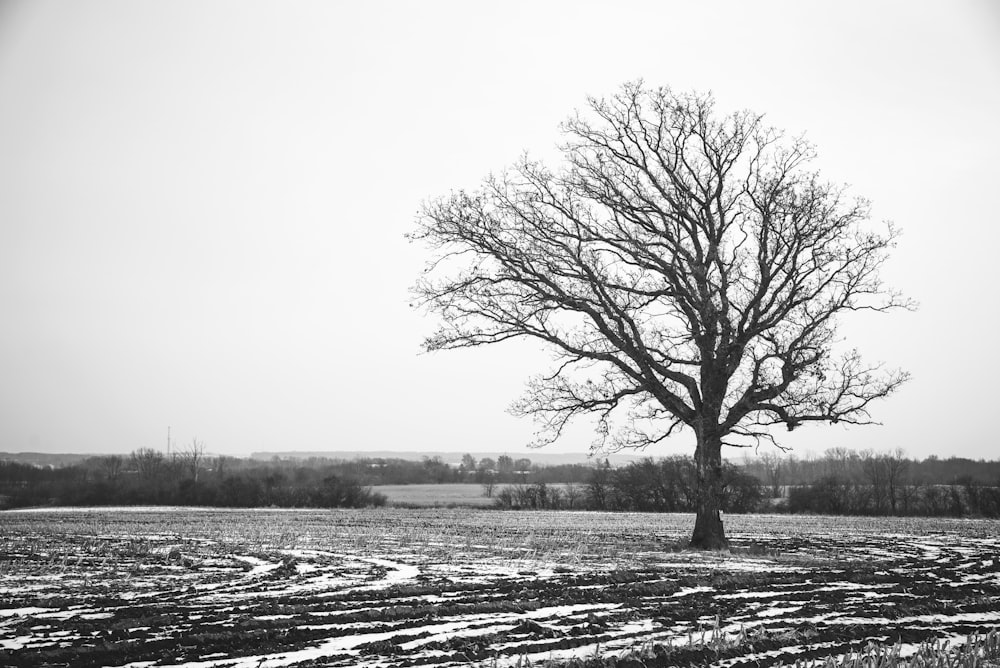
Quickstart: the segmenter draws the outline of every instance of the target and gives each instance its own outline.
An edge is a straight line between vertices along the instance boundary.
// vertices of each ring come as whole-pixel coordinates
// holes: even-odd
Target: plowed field
[[[462,510],[234,511],[187,509],[74,509],[0,513],[0,666],[291,666],[536,665],[581,656],[611,656],[645,647],[648,655],[669,656],[673,665],[767,666],[849,651],[874,638],[910,646],[930,638],[956,639],[1000,626],[1000,521],[737,516],[725,518],[734,549],[727,555],[678,550],[694,519],[686,515],[514,512]]]

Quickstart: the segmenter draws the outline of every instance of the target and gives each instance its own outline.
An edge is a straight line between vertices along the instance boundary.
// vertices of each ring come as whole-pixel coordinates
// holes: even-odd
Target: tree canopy
[[[427,350],[464,348],[524,337],[544,342],[558,357],[555,367],[532,379],[513,411],[539,421],[537,446],[553,442],[573,418],[589,415],[597,418],[596,450],[647,446],[688,427],[694,432],[707,516],[716,515],[721,446],[773,441],[772,425],[793,429],[807,422],[870,424],[870,403],[895,391],[908,374],[865,362],[855,350],[837,351],[837,316],[850,311],[882,312],[910,305],[900,294],[885,287],[879,273],[898,234],[893,225],[872,223],[869,203],[824,180],[810,167],[817,154],[810,143],[766,125],[762,116],[745,110],[720,116],[710,95],[649,88],[629,83],[610,99],[590,99],[588,112],[574,115],[562,125],[564,164],[555,170],[527,157],[472,192],[458,191],[425,204],[412,237],[429,243],[435,258],[415,288],[422,304],[440,316],[440,327],[424,344]],[[713,522],[695,542],[710,546],[725,545],[721,524]]]

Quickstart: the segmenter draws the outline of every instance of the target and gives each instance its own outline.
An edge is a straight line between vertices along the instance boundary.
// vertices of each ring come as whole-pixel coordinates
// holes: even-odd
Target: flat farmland
[[[493,505],[493,499],[484,496],[483,486],[479,484],[461,483],[448,483],[446,484],[418,484],[378,485],[371,488],[373,492],[385,495],[390,504],[399,504],[407,506],[446,506],[450,505],[488,507]]]
[[[771,666],[850,652],[873,640],[893,644],[903,657],[931,638],[953,643],[1000,626],[1000,525],[997,521],[743,516],[726,517],[733,548],[729,554],[687,552],[679,547],[691,530],[691,515],[665,515],[422,509],[313,510],[119,509],[12,511],[0,513],[0,665],[245,667],[310,666],[518,666],[600,662],[622,655],[622,665]]]
[[[483,484],[467,483],[446,483],[444,484],[408,484],[371,486],[372,491],[385,495],[390,505],[436,507],[447,506],[474,507],[486,508],[495,506],[495,499],[485,496]],[[494,495],[508,487],[518,487],[519,483],[502,483],[494,486]],[[546,486],[551,490],[565,491],[570,485],[562,483],[551,483]],[[577,489],[582,489],[583,485],[577,485]]]

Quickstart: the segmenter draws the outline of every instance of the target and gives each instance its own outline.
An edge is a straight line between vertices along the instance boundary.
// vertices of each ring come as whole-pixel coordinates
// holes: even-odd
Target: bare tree
[[[883,464],[886,470],[886,477],[890,507],[893,514],[897,514],[899,501],[903,500],[904,490],[907,485],[908,471],[910,462],[901,448],[897,448],[894,452],[883,455]]]
[[[501,473],[510,473],[514,471],[515,464],[513,459],[505,454],[499,456],[496,460],[496,468]]]
[[[157,450],[150,448],[139,448],[131,453],[130,457],[132,464],[138,473],[141,479],[148,480],[155,478],[162,468],[164,461],[163,453]]]
[[[227,457],[220,455],[215,458],[214,471],[216,477],[220,479],[224,477],[226,466]]]
[[[890,224],[879,228],[868,220],[869,207],[807,169],[815,151],[804,139],[787,137],[748,111],[716,116],[712,97],[628,84],[612,99],[591,99],[587,115],[576,114],[563,125],[565,166],[555,172],[527,158],[473,192],[457,192],[424,205],[412,238],[427,242],[436,256],[415,288],[420,304],[441,316],[442,324],[423,344],[427,350],[466,348],[524,337],[544,342],[559,356],[552,371],[534,378],[513,412],[536,417],[540,427],[534,446],[554,442],[571,419],[589,415],[597,419],[595,451],[647,446],[687,428],[693,432],[700,492],[692,546],[723,549],[727,544],[719,510],[722,479],[721,446],[772,441],[771,424],[793,429],[808,422],[868,424],[870,402],[893,392],[908,376],[865,363],[856,351],[835,352],[837,315],[854,311],[886,311],[909,303],[884,287],[878,275],[897,234]]]
[[[199,441],[195,437],[191,443],[180,451],[179,457],[183,463],[184,468],[188,470],[194,482],[198,482],[199,472],[205,456],[205,446],[203,442]]]
[[[761,455],[760,460],[770,492],[771,498],[776,498],[782,496],[783,462],[781,457],[773,452],[766,452]]]
[[[825,465],[826,471],[826,475],[837,476],[847,479],[853,479],[860,465],[861,457],[858,453],[848,448],[842,447],[834,447],[826,449],[822,460]]]
[[[109,455],[99,458],[100,466],[104,473],[107,480],[113,483],[117,481],[122,471],[124,464],[124,458],[120,455]]]
[[[566,500],[566,504],[569,509],[576,509],[582,500],[583,494],[581,488],[575,483],[567,483],[564,487],[564,495]]]
[[[902,515],[910,515],[920,498],[923,487],[923,484],[920,480],[912,484],[904,482],[899,488],[899,499],[902,505]]]
[[[864,452],[862,462],[862,470],[869,487],[874,512],[879,515],[888,513],[889,499],[889,487],[887,477],[888,472],[885,463],[884,456],[869,452]]]
[[[864,474],[870,486],[874,505],[875,512],[879,514],[897,514],[898,505],[905,486],[905,478],[909,463],[902,449],[898,449],[894,452],[876,454],[872,452],[864,453],[862,466]]]
[[[609,503],[612,490],[612,473],[609,462],[606,458],[603,463],[599,463],[590,477],[587,484],[585,493],[590,506],[596,509],[605,510],[609,508]]]
[[[520,458],[515,461],[513,466],[515,474],[519,476],[522,483],[525,483],[527,476],[531,469],[531,461],[527,458]]]

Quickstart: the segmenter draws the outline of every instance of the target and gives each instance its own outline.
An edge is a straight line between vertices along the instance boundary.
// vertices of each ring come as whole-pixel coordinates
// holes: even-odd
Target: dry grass
[[[483,495],[483,485],[472,483],[455,483],[449,484],[380,485],[372,487],[372,491],[386,496],[390,505],[404,507],[430,507],[434,506],[455,507],[488,507],[493,504],[493,500]]]

